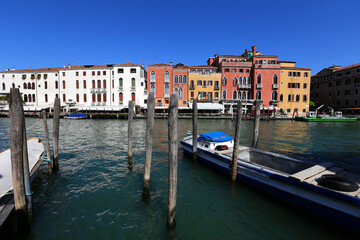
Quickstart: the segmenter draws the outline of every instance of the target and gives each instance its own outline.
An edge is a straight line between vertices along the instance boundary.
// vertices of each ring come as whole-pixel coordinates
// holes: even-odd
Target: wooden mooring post
[[[197,99],[194,99],[193,102],[193,129],[192,133],[193,139],[193,160],[196,161],[197,151],[197,124],[198,120],[197,117],[198,112],[197,103]]]
[[[43,110],[42,111],[43,122],[45,135],[46,147],[46,154],[48,166],[49,175],[50,174],[52,173],[52,167],[50,151],[49,133],[47,123],[47,119],[46,112],[47,111]]]
[[[177,160],[178,144],[177,124],[178,116],[178,94],[172,94],[170,98],[170,102],[168,114],[168,145],[169,149],[168,154],[169,159],[168,192],[168,216],[167,221],[168,227],[173,228],[176,226],[176,209],[177,187],[177,176],[178,158]]]
[[[259,134],[260,120],[261,115],[260,110],[261,101],[259,100],[255,100],[254,105],[255,103],[255,109],[254,122],[253,135],[252,148],[256,148],[257,146]]]
[[[134,107],[134,103],[133,101],[129,101],[128,110],[128,166],[129,170],[132,170],[132,143],[133,127],[133,123]]]
[[[18,88],[10,88],[10,100],[9,104],[10,122],[10,138],[11,160],[13,187],[15,208],[16,214],[16,218],[19,224],[26,226],[28,222],[27,221],[27,210],[25,189],[24,178],[24,161],[23,163],[24,151],[23,145],[24,143],[24,116],[22,103],[19,90]]]
[[[144,181],[143,198],[148,198],[149,196],[150,179],[152,151],[153,133],[155,106],[155,104],[154,93],[150,92],[148,96],[147,103],[147,119],[146,126],[145,147],[145,162]]]
[[[58,152],[59,136],[59,132],[60,114],[60,100],[59,98],[55,98],[54,104],[53,123],[53,170],[56,171],[59,169],[58,158]]]
[[[239,153],[240,131],[241,129],[242,105],[242,103],[238,101],[237,108],[235,134],[234,144],[232,160],[232,181],[234,181],[236,180],[237,172],[237,161]]]
[[[32,195],[30,177],[30,172],[28,155],[27,142],[26,126],[24,113],[22,108],[22,110],[23,128],[23,161],[24,181],[25,191],[27,206],[27,215],[29,219],[29,221],[32,217]]]

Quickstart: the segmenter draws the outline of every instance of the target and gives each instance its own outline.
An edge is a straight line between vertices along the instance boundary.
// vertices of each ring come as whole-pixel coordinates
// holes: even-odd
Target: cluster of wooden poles
[[[168,207],[167,224],[169,228],[174,228],[176,225],[176,209],[177,187],[177,174],[178,158],[177,160],[178,142],[177,124],[178,116],[178,94],[172,94],[170,98],[168,121],[168,159],[169,163],[168,186]],[[145,199],[149,198],[150,178],[152,154],[152,149],[154,126],[155,102],[154,93],[150,92],[147,101],[147,116],[145,142],[145,152],[144,179],[143,198]],[[237,105],[237,111],[236,122],[234,146],[232,159],[237,159],[239,152],[240,129],[242,113],[242,104],[240,101]],[[132,167],[132,139],[133,117],[133,102],[130,101],[128,111],[128,166],[130,170]],[[260,109],[261,101],[255,101],[255,114],[252,147],[256,149],[259,134],[260,118]],[[196,162],[197,152],[197,102],[194,98],[193,105],[193,129],[192,133],[193,137],[193,158]],[[237,170],[237,161],[232,161],[232,180],[236,180]]]
[[[28,224],[32,217],[32,195],[30,179],[30,173],[28,155],[26,129],[25,120],[22,101],[19,90],[18,88],[10,88],[10,95],[9,107],[10,117],[10,140],[11,160],[13,184],[13,192],[15,208],[16,220],[18,225],[23,225],[22,229],[28,229]],[[46,113],[44,109],[42,113],[45,134],[46,148],[46,160],[48,164],[50,174],[59,169],[58,162],[59,125],[60,111],[60,99],[56,97],[54,104],[53,127],[53,157],[51,162],[49,138],[49,133],[47,125]]]

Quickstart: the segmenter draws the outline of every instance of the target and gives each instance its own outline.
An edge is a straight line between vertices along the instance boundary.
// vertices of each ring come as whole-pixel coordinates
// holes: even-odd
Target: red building
[[[170,64],[161,63],[148,65],[147,68],[147,88],[148,92],[155,92],[155,109],[164,109],[168,108],[169,103],[171,94],[176,93],[179,95],[179,107],[187,106],[187,97],[188,88],[187,90],[188,74],[188,67],[180,63],[174,66],[170,61]]]

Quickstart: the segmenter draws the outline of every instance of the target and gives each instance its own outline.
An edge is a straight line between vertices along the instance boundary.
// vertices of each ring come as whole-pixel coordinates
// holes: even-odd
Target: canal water
[[[166,225],[167,216],[168,170],[167,120],[155,120],[155,130],[150,192],[151,196],[147,202],[142,199],[145,132],[146,121],[142,119],[134,120],[133,162],[135,167],[130,172],[127,167],[127,120],[66,120],[62,119],[60,123],[60,152],[59,156],[60,172],[49,176],[45,162],[33,186],[34,196],[34,219],[28,239],[194,239],[342,239],[351,237],[336,227],[314,216],[239,182],[233,185],[229,178],[185,157],[179,145],[178,158],[178,178],[177,225],[176,230],[168,231]],[[283,121],[261,121],[260,134],[258,148],[316,162],[331,161],[350,171],[360,174],[360,122],[350,123],[314,123]],[[219,130],[233,136],[235,123],[228,120],[206,120],[198,119],[199,133]],[[34,118],[27,118],[28,137],[44,137],[42,122]],[[248,146],[251,144],[253,122],[244,120],[242,124],[240,144]],[[180,119],[178,123],[179,139],[186,135],[186,130],[191,130],[192,120]],[[1,118],[0,123],[0,133],[9,133],[9,118]],[[9,136],[0,134],[0,150],[9,147]],[[49,120],[50,130],[52,126]]]

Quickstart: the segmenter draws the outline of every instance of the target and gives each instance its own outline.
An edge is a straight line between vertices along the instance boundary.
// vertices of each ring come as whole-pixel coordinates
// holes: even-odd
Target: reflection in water
[[[257,191],[240,182],[233,185],[228,178],[197,163],[193,163],[191,159],[185,157],[179,147],[177,218],[177,231],[168,232],[166,228],[168,179],[168,161],[167,119],[155,120],[150,194],[150,199],[147,203],[142,200],[144,149],[146,120],[134,119],[133,144],[133,172],[129,172],[127,165],[127,120],[62,120],[60,134],[59,172],[49,176],[44,163],[34,186],[34,215],[33,229],[28,239],[162,239],[167,238],[190,239],[253,239],[324,238],[335,239],[344,238],[344,233],[340,232],[321,221],[314,220],[297,209],[290,208],[279,201]],[[258,148],[317,162],[331,161],[350,171],[360,173],[360,148],[359,123],[313,123],[282,121],[261,121],[260,134]],[[236,123],[229,120],[210,120],[198,119],[198,132],[221,131],[233,136]],[[251,146],[253,122],[244,120],[242,124],[240,145]],[[186,130],[192,130],[192,121],[180,119],[178,124],[179,140],[186,135]],[[41,122],[28,131],[28,137],[37,136],[43,139],[44,135]],[[9,118],[2,118],[0,122],[0,133],[9,132]],[[0,134],[0,151],[9,146],[9,136]],[[37,119],[27,118],[27,125],[32,126]],[[50,133],[52,128],[50,118],[49,125]]]

